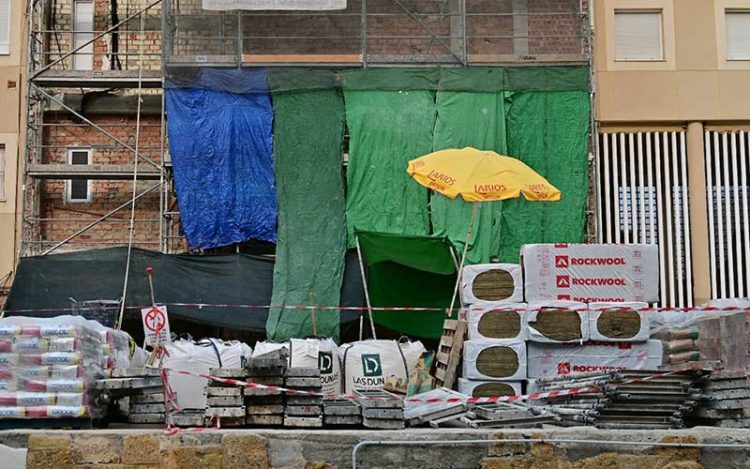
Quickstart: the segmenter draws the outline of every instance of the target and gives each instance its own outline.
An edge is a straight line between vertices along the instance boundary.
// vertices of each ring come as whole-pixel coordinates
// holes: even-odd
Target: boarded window
[[[86,179],[72,179],[68,181],[67,200],[70,202],[88,202],[91,200],[90,181]],[[73,149],[69,151],[69,164],[74,165],[86,165],[90,164],[91,149]]]
[[[94,5],[92,1],[88,0],[80,0],[74,2],[73,48],[77,50],[73,58],[73,68],[76,70],[93,70],[93,43],[86,44],[94,38]]]

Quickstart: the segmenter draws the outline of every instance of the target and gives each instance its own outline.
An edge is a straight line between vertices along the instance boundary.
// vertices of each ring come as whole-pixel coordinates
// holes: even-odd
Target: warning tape
[[[264,309],[276,309],[310,311],[407,311],[434,312],[447,313],[450,308],[424,307],[376,307],[356,306],[321,306],[299,305],[269,305],[235,304],[188,303],[168,302],[159,305],[201,309],[208,308]],[[636,309],[611,307],[600,309],[645,312],[692,312],[696,311],[713,312],[750,312],[750,307],[649,307]],[[84,308],[32,308],[4,310],[4,313],[69,312],[86,311],[119,310],[119,307],[88,307]],[[500,305],[495,308],[503,311],[526,312],[533,312],[546,311],[558,309],[568,311],[572,310],[567,308],[549,307],[529,309],[525,308],[505,308]],[[150,307],[150,305],[143,305],[139,306],[126,306],[125,309],[134,310]],[[461,311],[461,308],[454,308],[454,312]],[[578,311],[591,311],[588,309],[579,309]]]
[[[430,404],[446,402],[451,403],[462,403],[481,404],[545,399],[599,391],[602,387],[596,386],[584,387],[514,396],[480,397],[471,397],[465,398],[459,397],[437,398],[424,399],[417,397],[408,397],[403,400],[407,402]],[[162,369],[169,373],[176,373],[205,379],[229,385],[269,390],[308,396],[353,400],[387,400],[387,398],[372,396],[362,396],[326,394],[300,390],[271,385],[267,385],[229,378],[223,378],[181,370],[166,369]],[[635,384],[682,373],[684,371],[673,371],[625,380],[615,384],[622,385]]]

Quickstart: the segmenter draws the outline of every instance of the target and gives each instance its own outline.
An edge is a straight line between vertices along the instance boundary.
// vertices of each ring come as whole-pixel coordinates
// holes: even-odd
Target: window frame
[[[613,50],[614,54],[613,59],[615,63],[631,63],[635,62],[654,63],[667,62],[666,53],[664,14],[664,8],[614,8],[613,15]],[[649,13],[658,15],[658,27],[659,47],[660,57],[652,59],[642,58],[619,58],[617,55],[617,18],[618,14],[628,15],[629,14],[649,14]]]
[[[84,179],[87,184],[87,197],[84,199],[72,199],[72,179],[67,179],[65,185],[65,203],[91,203],[92,199],[93,185],[91,179]],[[73,147],[67,149],[67,161],[69,165],[73,166],[73,154],[77,152],[86,152],[87,156],[87,165],[91,165],[92,161],[93,149],[89,147]]]
[[[4,202],[7,201],[6,196],[6,177],[7,149],[7,145],[4,143],[0,143],[0,202]]]
[[[71,51],[76,49],[77,37],[85,35],[89,40],[95,37],[94,28],[96,16],[95,6],[96,8],[95,0],[72,0],[71,47]],[[84,48],[84,51],[73,53],[71,66],[74,71],[89,71],[94,70],[94,63],[95,43],[91,43]],[[76,28],[78,21],[78,16],[79,4],[84,3],[91,4],[91,31],[77,32],[80,31]],[[89,68],[79,68],[76,63],[76,60],[90,60],[90,64]],[[91,50],[85,50],[89,48]]]
[[[750,62],[750,43],[747,45],[748,53],[746,57],[742,58],[734,58],[730,57],[730,40],[728,22],[729,14],[743,14],[750,18],[750,8],[737,8],[727,7],[723,9],[724,23],[724,31],[725,47],[723,60],[732,63],[737,63]]]
[[[7,12],[6,10],[7,18],[7,37],[5,38],[0,37],[0,56],[6,56],[11,54],[11,43],[13,20],[12,22],[13,4],[13,0],[7,0]]]

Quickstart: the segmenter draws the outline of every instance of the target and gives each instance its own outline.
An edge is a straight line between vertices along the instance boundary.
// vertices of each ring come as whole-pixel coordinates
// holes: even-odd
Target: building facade
[[[23,3],[9,0],[0,0],[0,107],[4,110],[0,116],[0,307],[4,302],[4,298],[10,285],[18,256],[17,242],[20,238],[21,225],[19,188],[17,184],[18,180],[19,156],[23,150],[23,143],[18,130],[22,128],[23,108],[22,103],[25,74],[23,68],[23,64],[26,30],[24,19]]]
[[[712,299],[750,296],[750,236],[748,210],[748,188],[750,97],[750,0],[595,0],[594,5],[594,58],[598,136],[596,143],[598,241],[603,242],[643,242],[660,244],[661,305],[690,306]]]

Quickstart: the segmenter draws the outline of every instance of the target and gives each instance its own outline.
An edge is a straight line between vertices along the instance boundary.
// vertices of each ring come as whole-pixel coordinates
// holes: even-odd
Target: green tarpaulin
[[[408,161],[430,152],[432,148],[433,130],[436,118],[435,93],[431,91],[386,92],[380,91],[351,91],[345,89],[346,111],[350,137],[347,173],[348,188],[346,210],[350,246],[354,245],[353,230],[361,230],[410,235],[425,235],[429,234],[428,197],[427,189],[414,182],[406,172]]]
[[[478,93],[441,91],[436,95],[438,117],[434,132],[433,151],[449,148],[461,148],[469,146],[484,150],[491,150],[505,155],[507,151],[505,116],[505,93]],[[432,193],[430,205],[433,234],[448,237],[460,254],[463,250],[472,212],[472,203],[466,203],[459,197],[453,200],[436,193]],[[480,203],[472,232],[472,239],[467,253],[466,264],[488,263],[491,258],[500,254],[500,230],[501,202]]]
[[[278,93],[272,95],[275,116],[274,131],[274,161],[279,208],[278,239],[274,277],[272,305],[310,305],[312,292],[316,306],[339,306],[346,244],[344,192],[341,171],[342,140],[344,128],[344,107],[340,93],[334,89],[321,91]],[[308,311],[272,309],[267,320],[267,334],[270,339],[280,341],[288,338],[312,335],[311,316]],[[317,334],[339,339],[339,310],[316,312]]]
[[[585,230],[585,212],[589,190],[588,171],[589,97],[587,92],[573,91],[569,92],[525,92],[512,94],[507,116],[508,148],[509,154],[520,159],[545,177],[562,192],[562,201],[552,203],[530,202],[520,199],[503,202],[502,221],[502,260],[506,262],[518,262],[520,246],[524,244],[550,242],[583,242]]]
[[[455,263],[448,240],[444,238],[424,236],[404,236],[366,232],[357,232],[361,250],[367,265],[367,284],[372,305],[382,307],[392,306],[396,307],[413,306],[448,308],[456,279]],[[417,311],[378,311],[373,314],[375,321],[382,326],[412,336],[423,338],[440,338],[442,331],[443,322],[446,317],[443,312]]]

